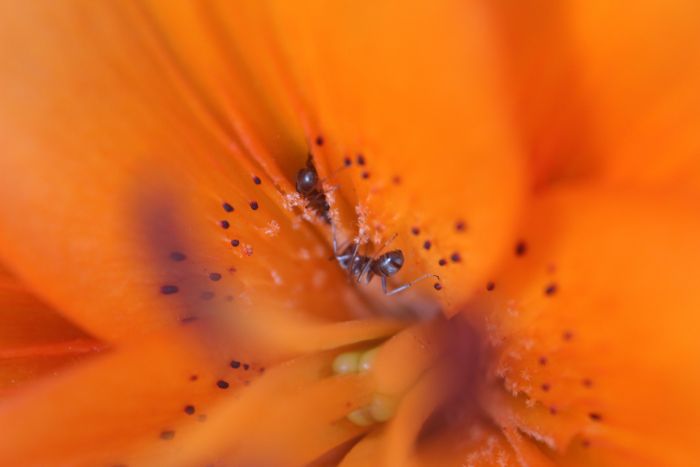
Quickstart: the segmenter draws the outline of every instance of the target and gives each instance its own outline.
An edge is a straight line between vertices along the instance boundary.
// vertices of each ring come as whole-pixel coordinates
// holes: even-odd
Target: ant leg
[[[359,282],[362,277],[362,271],[355,272],[355,260],[356,260],[362,257],[362,255],[358,256],[358,254],[360,251],[360,242],[355,243],[355,248],[352,252],[352,256],[350,258],[350,270],[349,268],[350,276],[350,281],[355,280],[355,282]]]
[[[413,285],[421,281],[430,277],[435,277],[438,281],[440,280],[439,276],[432,274],[426,274],[408,283],[402,285],[390,291],[387,290],[387,281],[386,277],[382,276],[382,287],[385,295],[390,296],[405,290],[409,288]]]
[[[337,252],[335,251],[333,253],[328,259],[331,260],[340,258],[339,257],[340,253],[342,253],[349,243],[349,242],[345,241],[347,242],[343,242],[337,250]],[[334,245],[334,251],[336,248]]]
[[[335,224],[331,223],[332,236],[333,252],[335,257],[337,258],[338,254],[337,235]]]
[[[351,276],[354,269],[355,260],[356,260],[358,252],[360,247],[360,243],[356,241],[355,246],[349,264],[349,265]]]
[[[367,260],[365,265],[358,275],[356,279],[356,280],[358,284],[361,280],[363,276],[367,275],[367,280],[366,282],[368,285],[372,277],[369,273],[371,269],[373,263],[373,259],[368,259],[370,260]]]
[[[337,232],[335,224],[331,224],[332,238],[333,251],[333,255],[328,259],[338,259],[339,254],[345,249],[350,242],[348,241],[343,242],[339,247],[338,245],[337,236]]]
[[[350,167],[350,165],[344,164],[343,166],[336,169],[328,174],[327,176],[320,180],[321,185],[331,179],[344,170],[345,170]]]

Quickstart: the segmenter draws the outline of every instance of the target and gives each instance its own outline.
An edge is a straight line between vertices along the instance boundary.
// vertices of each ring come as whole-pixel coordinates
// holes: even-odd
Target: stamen
[[[332,368],[334,373],[340,375],[352,373],[356,372],[358,369],[360,357],[360,352],[347,352],[341,354],[337,356],[333,362]]]
[[[392,418],[396,412],[398,404],[398,400],[397,398],[380,394],[375,394],[369,407],[369,411],[372,418],[378,422],[386,422]]]
[[[377,354],[379,348],[378,347],[363,353],[360,357],[358,364],[358,372],[368,372],[372,370],[373,366],[374,360]]]
[[[351,412],[347,415],[347,419],[351,422],[358,426],[366,427],[374,424],[374,421],[370,414],[370,410],[366,407],[361,408]]]

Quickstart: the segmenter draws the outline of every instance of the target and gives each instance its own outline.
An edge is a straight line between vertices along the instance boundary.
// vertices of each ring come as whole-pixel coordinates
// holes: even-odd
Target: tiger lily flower
[[[610,2],[602,0],[494,2],[157,1],[40,0],[0,4],[0,312],[5,321],[0,330],[0,465],[281,465],[430,465],[694,465],[700,458],[697,438],[700,403],[697,266],[700,262],[697,183],[700,177],[700,6],[693,0]],[[388,281],[393,288],[429,273],[437,275],[389,297],[378,284],[353,283],[333,255],[332,230],[295,190],[295,178],[311,154],[328,200],[330,218],[340,241],[358,241],[368,256],[396,235],[390,248],[403,252],[404,267]]]

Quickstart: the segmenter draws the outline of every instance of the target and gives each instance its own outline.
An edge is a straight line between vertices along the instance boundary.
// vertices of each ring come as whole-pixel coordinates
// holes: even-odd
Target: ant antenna
[[[386,296],[390,296],[400,292],[409,288],[415,284],[419,282],[428,278],[433,277],[440,281],[440,277],[438,275],[430,274],[426,274],[412,281],[411,281],[389,291],[387,288],[387,277],[381,275],[381,282],[383,291]]]
[[[380,248],[374,255],[375,257],[382,253],[397,237],[399,233],[394,233],[388,240],[384,242],[384,243]]]
[[[324,178],[319,180],[319,183],[322,184],[328,181],[333,178],[340,173],[348,168],[352,165],[351,161],[348,160],[350,159],[346,159],[343,166],[337,168],[331,172],[325,177]]]

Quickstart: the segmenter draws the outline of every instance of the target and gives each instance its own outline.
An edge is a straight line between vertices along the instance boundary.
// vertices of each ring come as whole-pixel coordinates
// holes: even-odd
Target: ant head
[[[308,194],[312,192],[316,187],[318,180],[318,176],[316,171],[312,168],[304,168],[299,171],[296,180],[296,189],[299,193],[304,194]]]
[[[401,250],[393,250],[382,255],[376,260],[378,272],[383,276],[391,276],[395,274],[400,270],[404,263],[404,257]]]

